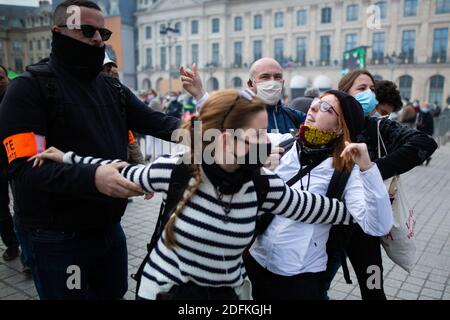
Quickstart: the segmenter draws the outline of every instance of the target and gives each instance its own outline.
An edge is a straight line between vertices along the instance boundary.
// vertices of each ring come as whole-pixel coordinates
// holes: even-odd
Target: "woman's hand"
[[[285,150],[283,148],[279,147],[276,147],[272,149],[271,153],[266,162],[264,166],[267,169],[273,171],[279,164],[281,158],[281,154],[283,154]]]
[[[373,166],[373,162],[372,162],[368,153],[367,145],[364,143],[353,143],[345,142],[346,146],[340,156],[343,157],[351,156],[352,160],[359,166],[361,171],[367,171]]]
[[[43,152],[32,157],[28,159],[29,162],[34,161],[33,166],[33,168],[42,166],[44,164],[45,160],[50,160],[55,162],[62,163],[63,161],[64,153],[58,149],[54,147],[49,148]]]

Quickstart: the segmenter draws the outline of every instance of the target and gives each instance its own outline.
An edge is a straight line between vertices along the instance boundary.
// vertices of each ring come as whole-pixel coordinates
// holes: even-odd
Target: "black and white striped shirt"
[[[242,258],[242,253],[252,239],[257,214],[268,212],[306,223],[323,224],[349,224],[351,217],[346,211],[342,202],[306,192],[297,191],[287,186],[281,178],[262,168],[262,174],[266,174],[269,180],[269,191],[266,199],[258,213],[257,197],[253,181],[246,182],[233,197],[227,223],[222,219],[225,214],[212,184],[201,169],[202,182],[196,194],[192,197],[175,223],[176,248],[169,249],[164,243],[165,232],[152,252],[145,268],[138,296],[147,299],[155,299],[158,292],[168,292],[173,285],[190,282],[203,286],[219,287],[230,286],[238,290],[242,286],[246,273]],[[142,187],[147,192],[162,192],[167,194],[172,171],[182,159],[182,155],[163,157],[148,165],[131,165],[120,171],[123,176]],[[69,151],[64,157],[64,163],[106,164],[119,161],[96,159],[90,157],[82,158]],[[232,195],[224,195],[223,201],[228,204]],[[195,180],[192,178],[189,183],[193,184]]]

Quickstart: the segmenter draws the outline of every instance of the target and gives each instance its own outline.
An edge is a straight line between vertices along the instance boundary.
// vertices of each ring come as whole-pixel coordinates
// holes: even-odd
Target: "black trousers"
[[[172,287],[170,291],[166,293],[158,293],[156,300],[238,300],[238,297],[235,291],[232,287],[206,287],[197,285],[191,282],[190,282],[179,285],[176,285]]]
[[[262,267],[250,254],[244,256],[244,261],[248,276],[252,284],[252,294],[254,300],[324,300],[326,292],[324,282],[324,272],[316,273],[306,273],[293,276],[283,276],[275,274]]]
[[[350,228],[341,228],[341,226],[334,226],[331,228],[330,235],[327,245],[328,261],[326,275],[326,288],[328,289],[341,263],[341,256],[347,255],[351,263],[356,274],[361,294],[362,300],[386,300],[386,296],[383,287],[383,271],[381,249],[380,238],[368,235],[363,231],[359,225],[355,224]],[[336,244],[337,239],[342,239],[349,238],[344,247],[339,248]],[[373,272],[374,268],[378,271]]]
[[[9,199],[8,180],[6,172],[6,169],[0,167],[0,236],[2,240],[6,247],[11,247],[20,245],[14,231],[14,227],[12,217],[9,208]]]

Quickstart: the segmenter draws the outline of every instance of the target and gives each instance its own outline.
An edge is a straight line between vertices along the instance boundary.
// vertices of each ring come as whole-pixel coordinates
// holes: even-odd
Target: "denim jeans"
[[[122,298],[127,291],[128,283],[128,272],[126,238],[120,223],[101,229],[78,232],[68,232],[28,228],[16,224],[16,231],[20,241],[26,265],[30,267],[35,285],[41,300],[49,300],[116,299]]]

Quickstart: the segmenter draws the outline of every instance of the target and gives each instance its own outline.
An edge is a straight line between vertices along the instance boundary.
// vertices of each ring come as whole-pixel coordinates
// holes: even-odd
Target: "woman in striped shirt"
[[[192,163],[193,173],[182,199],[171,216],[156,246],[149,256],[142,278],[138,296],[144,299],[236,299],[247,276],[241,254],[252,240],[257,215],[267,212],[305,223],[336,224],[348,224],[351,219],[342,202],[304,191],[298,191],[287,186],[279,177],[262,167],[270,153],[271,147],[267,134],[267,113],[263,102],[249,93],[232,90],[226,90],[212,94],[201,110],[199,116],[184,125],[192,152],[188,158],[183,155],[163,157],[148,165],[123,165],[121,172],[127,179],[140,185],[145,192],[161,192],[167,196],[171,174],[176,166],[187,159]],[[116,161],[80,157],[71,152],[64,154],[55,148],[51,148],[38,156],[37,162],[47,159],[73,164],[80,163],[93,163],[117,167]],[[262,176],[268,181],[268,192],[263,202],[259,206],[254,181],[255,175]],[[195,148],[196,141],[195,121],[201,122],[201,148]],[[260,150],[255,160],[253,156],[254,150]],[[208,134],[214,138],[206,142]]]

